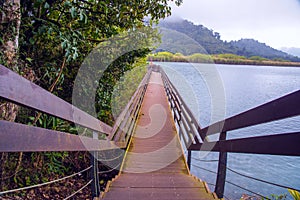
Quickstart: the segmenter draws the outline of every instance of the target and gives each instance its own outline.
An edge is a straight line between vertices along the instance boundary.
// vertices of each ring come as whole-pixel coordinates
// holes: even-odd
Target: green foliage
[[[213,60],[211,56],[206,54],[203,54],[198,53],[188,56],[188,60],[191,62],[200,63],[209,63],[213,62]]]
[[[275,61],[284,62],[288,62],[288,60],[281,58],[274,58],[271,60]]]
[[[219,54],[214,56],[217,58],[226,59],[236,59],[234,60],[242,59],[246,59],[246,57],[244,56],[240,56],[233,54]]]
[[[274,194],[271,194],[271,199],[274,200],[285,200],[287,198],[287,194],[282,194],[278,195]]]
[[[294,199],[295,200],[300,200],[300,195],[299,191],[294,190],[290,189],[288,189],[289,193],[291,194]]]
[[[112,95],[112,109],[115,120],[116,119],[125,107],[132,97],[132,96],[136,90],[137,90],[139,85],[147,71],[146,64],[147,66],[146,59],[138,59],[133,65],[133,69],[126,72],[124,75],[116,85],[114,89],[114,91]]]
[[[150,60],[151,58],[156,61],[166,62],[174,60],[173,59],[173,54],[169,52],[157,52],[159,53],[149,55]]]
[[[142,0],[134,1],[129,0],[117,1],[106,0],[100,1],[92,0],[82,1],[68,0],[64,1],[52,0],[35,0],[31,1],[21,1],[21,22],[18,55],[18,64],[19,72],[26,77],[25,70],[32,70],[35,83],[52,92],[59,97],[71,103],[73,85],[79,69],[85,59],[98,44],[106,43],[109,38],[118,35],[129,35],[132,31],[144,27],[149,27],[160,19],[170,15],[171,11],[169,4],[171,0],[152,0],[146,1]],[[89,162],[84,159],[88,156],[78,157],[76,153],[56,152],[52,153],[25,153],[21,160],[17,176],[5,179],[1,185],[5,185],[6,189],[35,184],[52,179],[63,174],[75,172],[87,166]],[[145,57],[150,51],[150,47],[158,39],[149,37],[145,34],[141,34],[136,37],[148,44],[144,47],[131,51],[115,59],[107,68],[98,84],[96,95],[95,104],[97,115],[100,119],[112,124],[113,120],[111,104],[114,88],[126,71],[131,70],[135,67],[141,66],[139,58]],[[41,127],[61,131],[75,133],[77,129],[73,125],[54,117],[42,114],[38,119],[35,125]],[[7,175],[14,174],[19,158],[17,154],[0,161],[4,163],[3,174]],[[36,117],[35,111],[22,110],[18,120],[27,124],[33,124]],[[119,52],[117,44],[115,48],[105,48],[101,49],[108,55],[113,56]],[[138,76],[134,83],[138,83],[146,68],[137,68]],[[2,52],[0,52],[0,62],[5,64],[5,59]],[[4,40],[2,32],[0,32],[0,46]],[[175,4],[181,4],[182,0],[175,0]],[[0,24],[1,31],[7,28]],[[149,21],[145,23],[145,17],[149,17]],[[85,135],[89,135],[90,131],[84,131]],[[127,40],[126,36],[120,40]],[[12,30],[12,35],[17,33]],[[86,86],[84,90],[90,90]],[[14,26],[5,25],[9,28]]]
[[[254,56],[249,58],[246,58],[246,57],[233,54],[217,54],[213,55],[197,53],[191,55],[185,56],[180,53],[172,54],[174,53],[166,52],[157,52],[159,53],[150,54],[148,55],[148,59],[149,61],[170,62],[183,62],[204,63],[229,64],[244,65],[275,65],[280,66],[284,65],[289,66],[297,66],[297,63],[289,62],[281,60],[282,61],[275,61],[264,58],[258,56]]]
[[[252,56],[248,58],[251,60],[262,61],[264,61],[268,60],[268,59],[258,56]]]
[[[255,198],[253,199],[257,199],[268,200],[266,199],[275,200],[285,200],[287,198],[287,194],[282,194],[278,195],[274,194],[270,194],[272,195],[266,197],[266,198],[263,197],[259,198],[261,197]]]
[[[64,160],[68,157],[68,152],[48,152],[44,154],[45,158],[45,162],[46,166],[48,172],[51,173],[58,175],[62,175],[66,173],[69,169],[63,165]]]
[[[79,65],[92,49],[98,44],[110,37],[129,30],[145,26],[144,17],[149,16],[149,25],[159,19],[170,15],[171,9],[168,4],[169,0],[131,1],[129,0],[112,2],[108,0],[99,2],[94,0],[81,2],[71,0],[63,1],[57,1],[40,0],[36,1],[21,1],[22,15],[20,46],[20,58],[33,69],[38,80],[38,84],[45,88],[49,88],[54,81],[61,70],[63,70],[63,74],[59,77],[59,81],[56,87],[57,95],[69,101],[70,101],[70,92],[72,88],[72,82],[76,76]],[[177,5],[181,3],[181,0],[176,0]],[[62,67],[64,63],[66,59],[66,66]]]
[[[36,126],[48,129],[50,129],[65,132],[76,134],[77,134],[77,128],[71,125],[70,123],[60,119],[56,117],[50,116],[46,114],[41,114],[41,116],[37,118],[36,117],[30,116],[27,118],[31,121],[28,122],[29,125],[33,125],[34,121],[37,119]]]

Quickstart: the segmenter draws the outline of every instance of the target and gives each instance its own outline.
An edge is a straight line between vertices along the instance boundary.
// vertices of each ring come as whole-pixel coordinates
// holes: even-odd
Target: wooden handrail
[[[299,104],[300,100],[300,90],[299,90],[269,102],[249,110],[221,121],[217,122],[202,129],[199,133],[200,134],[210,135],[216,133],[224,132],[238,129],[246,127],[260,124],[278,120],[296,116],[300,114],[300,108]]]
[[[100,191],[99,182],[97,151],[126,148],[129,140],[132,135],[147,86],[150,77],[151,69],[147,72],[139,86],[119,118],[117,120],[113,128],[74,106],[70,104],[10,70],[0,64],[0,97],[11,102],[34,109],[82,126],[92,130],[93,132],[93,138],[66,133],[12,122],[0,120],[0,152],[32,152],[65,151],[90,151],[91,155],[92,195],[94,197],[99,196]],[[106,139],[99,140],[96,133],[100,132],[107,135]]]
[[[105,149],[125,148],[134,128],[138,114],[150,76],[152,70],[148,70],[141,83],[122,113],[115,122],[113,128],[81,110],[40,87],[1,65],[0,66],[0,97],[23,106],[31,108],[74,123],[90,129],[96,132],[105,133],[108,137],[104,140],[94,139],[82,136],[74,135],[62,132],[51,130],[0,120],[0,135],[1,139],[0,146],[0,152],[57,151],[99,151]]]
[[[22,77],[16,73],[10,70],[2,65],[0,65],[0,97],[18,104],[49,114],[74,123],[91,129],[98,132],[104,133],[108,135],[112,132],[112,127],[100,121],[94,117],[81,110],[56,96],[37,85]]]
[[[135,125],[142,102],[149,81],[150,75],[152,70],[150,68],[139,85],[138,88],[132,96],[128,103],[118,117],[115,122],[112,130],[112,134],[108,138],[116,142],[119,142],[120,147],[126,148],[127,144],[128,140],[129,142],[129,138],[132,134],[133,129]]]
[[[235,139],[219,140],[221,141],[192,144],[189,148],[189,150],[198,151],[226,152],[237,153],[262,154],[276,155],[291,156],[300,156],[300,132],[292,133],[277,134],[262,136],[251,137]]]
[[[0,152],[38,152],[61,151],[97,151],[113,149],[120,148],[114,144],[114,142],[107,140],[100,140],[78,135],[70,134],[63,132],[36,127],[26,125],[7,121],[0,120]]]
[[[299,105],[300,99],[300,90],[294,92],[262,105],[226,119],[215,123],[202,129],[188,107],[161,67],[155,67],[161,72],[166,92],[168,96],[178,130],[179,136],[183,141],[188,152],[187,157],[189,167],[191,167],[191,151],[206,151],[219,152],[219,160],[215,191],[219,198],[224,198],[224,193],[226,178],[227,152],[236,153],[263,154],[290,156],[300,156],[300,132],[292,133],[278,133],[270,135],[258,136],[253,137],[246,135],[245,137],[236,139],[227,139],[226,135],[230,133],[227,131],[236,130],[242,128],[283,119],[300,115],[300,109]],[[211,142],[208,141],[207,136],[216,133],[220,133],[219,140]]]
[[[222,140],[214,142],[209,142],[206,138],[206,136],[217,133],[227,132],[233,130],[265,123],[300,115],[300,109],[299,105],[300,99],[300,90],[296,91],[272,101],[234,116],[228,118],[215,123],[202,129],[182,98],[165,73],[162,68],[160,68],[163,78],[166,90],[169,95],[169,100],[171,105],[175,105],[179,104],[180,106],[172,106],[175,120],[179,128],[179,132],[183,138],[185,145],[188,150],[225,152],[246,153],[264,154],[279,155],[300,156],[300,146],[295,144],[300,142],[299,138],[300,134],[299,133],[279,134],[264,136],[252,137],[246,136],[242,138],[231,140]],[[180,120],[175,117],[180,109]],[[276,148],[279,146],[284,147],[285,148]],[[192,134],[194,138],[190,138]],[[200,137],[202,141],[199,140]]]

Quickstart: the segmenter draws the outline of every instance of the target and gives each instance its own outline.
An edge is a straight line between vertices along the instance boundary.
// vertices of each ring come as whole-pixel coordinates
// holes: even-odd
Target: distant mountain
[[[220,35],[219,33],[207,28],[202,25],[196,25],[186,20],[180,19],[175,20],[163,20],[159,23],[159,27],[162,34],[162,43],[156,51],[169,51],[175,53],[181,53],[185,55],[189,55],[195,53],[222,54],[228,53],[235,54],[247,57],[256,56],[272,59],[281,59],[293,61],[300,61],[300,58],[293,56],[281,51],[275,49],[263,43],[261,43],[253,39],[243,39],[236,41],[227,42],[220,39]]]
[[[265,43],[261,43],[253,39],[242,39],[238,41],[231,41],[230,44],[231,45],[239,50],[235,54],[242,55],[248,57],[255,56],[259,56],[271,59],[281,59],[295,61],[299,61],[300,59],[300,58],[296,58],[295,56],[289,55],[290,54],[275,49],[271,47],[266,45]]]
[[[292,48],[283,47],[285,48],[281,48],[281,50],[292,55],[300,57],[300,48],[290,47]]]
[[[205,49],[207,53],[212,54],[229,53],[234,53],[237,51],[229,46],[220,39],[220,34],[209,29],[201,25],[196,25],[191,22],[181,19],[176,20],[163,20],[159,23],[159,27],[161,27],[161,31],[163,36],[162,39],[162,47],[166,48],[172,45],[174,50],[174,44],[179,43],[185,44],[186,47],[190,43],[194,43],[190,50],[184,50],[189,51],[195,53],[200,53],[194,47],[194,45],[200,46],[201,44],[203,50]],[[190,38],[188,41],[178,41],[183,34]],[[181,48],[180,46],[176,47],[180,50]],[[184,54],[186,52],[178,52]]]

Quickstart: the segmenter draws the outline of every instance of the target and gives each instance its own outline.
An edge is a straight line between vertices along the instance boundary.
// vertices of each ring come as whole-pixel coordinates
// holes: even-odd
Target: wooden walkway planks
[[[183,156],[181,146],[177,134],[163,85],[160,73],[152,72],[141,110],[136,130],[129,147],[121,174],[112,182],[107,192],[104,192],[103,199],[110,200],[126,200],[143,199],[147,200],[158,199],[214,199],[213,195],[207,192],[207,189],[201,181],[197,180],[190,175]]]

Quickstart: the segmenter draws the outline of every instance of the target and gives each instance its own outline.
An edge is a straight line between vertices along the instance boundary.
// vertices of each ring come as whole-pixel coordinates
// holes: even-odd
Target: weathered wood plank
[[[229,118],[223,121],[220,121],[211,125],[200,130],[199,134],[206,134],[208,135],[216,133],[224,132],[246,127],[260,124],[282,119],[295,116],[300,115],[300,108],[299,104],[300,100],[300,90],[294,92],[272,101],[264,104],[255,108],[249,110],[235,116]]]
[[[300,131],[295,133],[290,133],[273,135],[261,136],[247,138],[227,140],[215,142],[209,142],[201,144],[192,144],[189,149],[194,150],[224,152],[240,153],[259,154],[281,155],[292,156],[300,156]]]
[[[33,83],[1,65],[0,66],[0,97],[24,106],[32,108],[45,113],[49,114],[80,125],[102,133],[106,133],[108,135],[111,133],[112,127],[102,122],[83,111],[54,95]]]
[[[4,121],[0,120],[0,152],[27,152],[66,151],[99,151],[118,148],[118,146],[114,145],[113,142],[105,140],[100,140],[89,138],[88,137],[75,135],[57,131],[51,130],[30,126],[25,125],[12,122]]]

